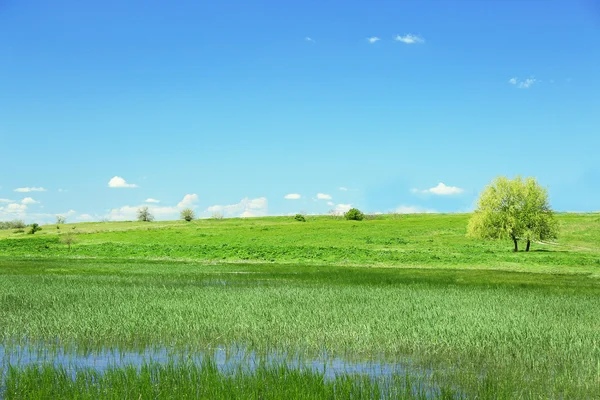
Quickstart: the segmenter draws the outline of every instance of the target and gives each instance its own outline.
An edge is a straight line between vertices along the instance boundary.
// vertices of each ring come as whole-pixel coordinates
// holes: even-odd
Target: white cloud
[[[367,39],[369,43],[373,44],[382,39],[379,38],[374,36],[375,37],[370,37]]]
[[[179,218],[179,212],[184,208],[196,208],[195,204],[198,200],[197,194],[186,194],[182,200],[175,206],[157,206],[153,205],[125,206],[118,208],[111,209],[104,217],[104,218],[115,221],[131,220],[135,220],[137,216],[137,211],[140,207],[147,206],[151,214],[158,220],[173,219]]]
[[[15,201],[7,199],[0,198],[0,203],[11,203]]]
[[[228,205],[214,205],[207,208],[206,212],[211,213],[222,213],[226,217],[254,217],[267,215],[268,211],[268,200],[264,197],[254,199],[250,199],[246,197],[236,204]]]
[[[314,44],[315,40],[310,37],[306,36],[308,37],[305,37],[305,41],[309,42],[313,42]]]
[[[160,200],[158,200],[153,198],[149,198],[143,201],[146,203],[160,203]]]
[[[80,221],[88,221],[88,222],[93,220],[95,218],[88,214],[82,214],[78,216],[77,217],[76,219]]]
[[[436,186],[430,189],[420,190],[415,188],[411,189],[411,193],[425,193],[425,194],[429,193],[437,195],[454,195],[463,193],[464,189],[458,187],[452,186],[448,186],[441,182]]]
[[[317,199],[324,200],[331,200],[332,198],[332,196],[328,194],[320,193],[317,194]]]
[[[13,203],[9,204],[8,205],[5,209],[8,213],[24,213],[27,209],[27,205],[23,204]]]
[[[335,203],[331,201],[329,201],[328,200],[327,205],[331,206],[335,205]]]
[[[45,192],[46,190],[45,188],[41,187],[25,187],[23,188],[18,188],[13,190],[16,192],[20,192],[24,193],[31,192]]]
[[[179,202],[177,207],[181,209],[186,208],[194,208],[196,207],[195,203],[197,203],[199,199],[198,195],[196,194],[186,194],[181,202]]]
[[[300,194],[292,193],[290,194],[286,194],[288,195],[284,196],[284,199],[295,200],[302,198]]]
[[[509,78],[508,83],[521,89],[526,89],[539,82],[538,80],[534,78],[530,78],[526,79],[523,81],[521,81],[515,77],[514,77],[510,79]]]
[[[34,200],[34,199],[30,197],[27,197],[22,200],[21,199],[21,204],[28,205],[32,204],[36,204],[40,202]]]
[[[330,213],[336,215],[342,215],[348,211],[352,208],[352,205],[350,204],[337,204],[331,211],[330,209]]]
[[[424,38],[421,37],[417,35],[409,34],[403,35],[405,36],[397,35],[394,39],[395,41],[399,41],[404,43],[407,44],[420,44],[425,42]]]
[[[139,187],[135,184],[131,184],[126,182],[124,178],[117,176],[115,176],[109,181],[108,186],[111,188],[134,188]]]
[[[428,209],[417,206],[407,206],[403,205],[398,207],[394,210],[395,213],[402,214],[411,214],[430,213],[435,213],[436,211],[432,209]]]
[[[339,190],[342,191],[347,191],[349,190],[345,187],[339,187]]]

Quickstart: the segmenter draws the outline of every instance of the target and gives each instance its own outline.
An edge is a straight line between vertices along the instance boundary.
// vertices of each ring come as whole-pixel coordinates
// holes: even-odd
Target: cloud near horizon
[[[421,190],[415,188],[411,189],[412,194],[413,193],[432,194],[437,195],[454,195],[463,193],[464,189],[458,187],[452,186],[448,186],[441,182],[438,185],[429,189]]]
[[[16,192],[26,193],[31,192],[45,192],[46,190],[45,188],[41,187],[25,187],[21,188],[17,188],[13,190]]]
[[[290,194],[286,194],[288,195],[284,196],[284,199],[292,200],[296,200],[301,198],[301,195],[296,193],[292,193]]]
[[[264,216],[268,215],[268,201],[266,197],[264,197],[253,199],[246,197],[236,204],[226,205],[214,205],[207,208],[205,213],[219,213],[226,217],[239,217],[243,218]]]
[[[402,205],[397,207],[394,211],[395,213],[400,214],[420,214],[425,213],[427,214],[431,213],[435,213],[438,211],[431,209],[429,209],[418,206],[408,206]]]

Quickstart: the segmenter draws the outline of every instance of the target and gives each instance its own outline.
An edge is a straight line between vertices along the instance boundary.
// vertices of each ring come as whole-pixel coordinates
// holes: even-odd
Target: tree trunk
[[[530,240],[528,239],[527,241],[526,252],[529,252],[530,248]]]
[[[517,252],[518,252],[518,242],[516,238],[513,238],[514,244],[514,250],[512,251]]]

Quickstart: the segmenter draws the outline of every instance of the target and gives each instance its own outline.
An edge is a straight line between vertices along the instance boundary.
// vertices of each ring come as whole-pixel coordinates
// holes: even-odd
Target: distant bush
[[[296,214],[294,218],[294,220],[301,222],[306,222],[306,221],[305,217],[301,214]]]
[[[30,234],[35,234],[37,232],[42,230],[42,226],[41,228],[37,223],[34,223],[30,226],[30,230],[27,232]]]
[[[364,214],[359,210],[355,208],[352,208],[344,214],[344,218],[347,220],[351,220],[362,221],[364,218]]]
[[[150,212],[147,206],[146,206],[139,208],[137,211],[137,220],[143,222],[150,222],[154,220],[154,217]]]
[[[21,229],[17,229],[12,232],[15,234],[24,233],[25,231],[26,230],[19,228]]]
[[[56,224],[58,225],[65,224],[67,219],[66,218],[65,216],[61,215],[56,215]]]
[[[211,216],[211,218],[216,219],[223,219],[224,217],[222,213],[218,212],[214,212]]]
[[[62,234],[60,237],[60,242],[66,245],[70,251],[72,243],[73,244],[76,243],[77,239],[74,233],[68,232],[70,233]]]
[[[17,229],[22,229],[26,227],[25,223],[21,220],[15,220],[11,221],[0,221],[0,230]]]
[[[188,208],[186,208],[180,212],[180,218],[184,220],[189,222],[195,219],[195,213],[192,209]]]

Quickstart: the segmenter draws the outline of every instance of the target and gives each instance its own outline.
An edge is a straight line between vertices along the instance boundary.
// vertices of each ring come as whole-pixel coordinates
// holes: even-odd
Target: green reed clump
[[[200,364],[189,363],[147,364],[136,366],[110,367],[103,372],[90,368],[68,368],[48,364],[40,366],[9,367],[5,380],[5,390],[0,395],[7,399],[57,399],[61,398],[94,399],[171,399],[175,398],[204,399],[377,399],[383,398],[400,399],[453,398],[450,389],[441,390],[425,387],[420,380],[401,375],[375,379],[355,374],[340,374],[328,380],[321,371],[291,368],[284,364],[276,365],[262,363],[251,369],[239,367],[233,371],[221,371],[213,360],[208,359]]]

